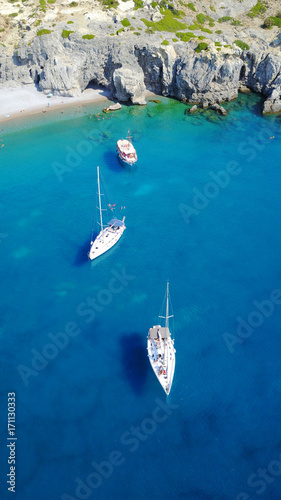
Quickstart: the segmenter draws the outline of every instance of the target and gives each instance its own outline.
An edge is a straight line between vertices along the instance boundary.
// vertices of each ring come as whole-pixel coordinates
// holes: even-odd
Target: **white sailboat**
[[[165,326],[157,325],[149,329],[147,340],[147,348],[149,360],[153,370],[162,387],[167,395],[169,394],[171,389],[174,375],[175,365],[175,354],[174,341],[171,337],[171,333],[169,329],[169,318],[173,317],[169,315],[169,282],[167,282],[166,303],[166,316],[158,316],[161,318],[165,318]]]
[[[101,229],[94,241],[92,232],[91,245],[90,250],[88,255],[91,260],[93,260],[101,255],[107,251],[115,245],[118,241],[126,228],[125,223],[125,217],[123,217],[122,221],[116,218],[111,219],[106,225],[103,223],[102,212],[107,209],[102,209],[101,199],[100,184],[99,167],[97,167],[97,174],[98,200],[99,204],[98,208],[100,216],[100,222],[99,222]]]

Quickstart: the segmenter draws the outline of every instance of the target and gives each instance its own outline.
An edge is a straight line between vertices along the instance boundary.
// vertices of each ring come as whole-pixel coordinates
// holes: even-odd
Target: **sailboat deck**
[[[159,326],[153,326],[153,328],[150,328],[149,331],[149,337],[154,340],[157,340],[159,337],[158,333],[159,335],[160,333],[161,338],[170,338],[171,336],[171,334],[168,328],[163,327]]]

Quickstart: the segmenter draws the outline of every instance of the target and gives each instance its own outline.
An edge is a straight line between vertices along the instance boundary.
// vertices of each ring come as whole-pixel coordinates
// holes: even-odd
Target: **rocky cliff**
[[[11,50],[0,44],[0,87],[36,83],[43,92],[69,96],[78,95],[90,84],[104,86],[111,91],[112,96],[121,101],[129,100],[137,104],[145,104],[145,90],[187,101],[207,105],[236,98],[239,89],[248,88],[265,95],[264,113],[281,111],[281,38],[277,28],[262,38],[259,31],[244,27],[238,31],[239,43],[235,43],[235,31],[215,33],[209,29],[203,28],[203,33],[210,32],[206,37],[200,36],[199,29],[204,24],[193,25],[194,33],[190,36],[192,26],[183,25],[182,32],[163,31],[161,36],[153,28],[159,26],[159,21],[149,21],[147,32],[138,36],[130,31],[122,28],[116,36],[108,32],[108,19],[106,19],[106,29],[99,18],[99,29],[95,18],[94,28],[96,35],[83,37],[80,31],[67,32],[66,36],[61,36],[61,28],[45,34],[35,35],[28,42],[25,37],[20,40],[16,49]],[[167,9],[159,8],[154,12],[148,12],[147,19],[157,18],[161,20],[165,19]],[[247,0],[249,9],[254,2]],[[213,17],[208,25],[215,24]],[[184,19],[183,13],[176,18]],[[117,28],[119,20],[115,17]],[[206,13],[205,17],[211,19]]]

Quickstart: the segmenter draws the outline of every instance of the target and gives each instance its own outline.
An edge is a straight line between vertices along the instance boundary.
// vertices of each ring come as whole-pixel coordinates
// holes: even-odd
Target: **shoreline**
[[[107,106],[117,101],[111,95],[110,91],[102,87],[92,88],[86,89],[80,96],[72,97],[54,96],[50,97],[38,90],[36,86],[5,88],[0,89],[0,125],[7,124],[11,124],[23,119],[43,115],[49,115],[55,111],[60,111],[62,115],[65,109],[69,109],[76,106],[83,106],[91,104],[96,104],[104,102]],[[157,95],[151,91],[147,90],[145,94],[146,98],[153,97],[157,98],[162,97]]]
[[[111,101],[111,96],[110,92],[103,88],[87,89],[79,96],[75,97],[54,96],[48,97],[37,89],[36,86],[20,87],[8,88],[0,89],[0,123],[10,123],[20,118],[43,114],[48,114],[48,112],[60,109],[62,114],[64,109],[77,105]]]

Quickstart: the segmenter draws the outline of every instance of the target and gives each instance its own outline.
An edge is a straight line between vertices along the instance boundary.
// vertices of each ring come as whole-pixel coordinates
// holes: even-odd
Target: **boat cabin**
[[[163,339],[171,337],[171,334],[168,328],[162,327],[160,325],[156,325],[149,329],[149,337],[153,340],[159,340],[161,336],[162,340]]]

